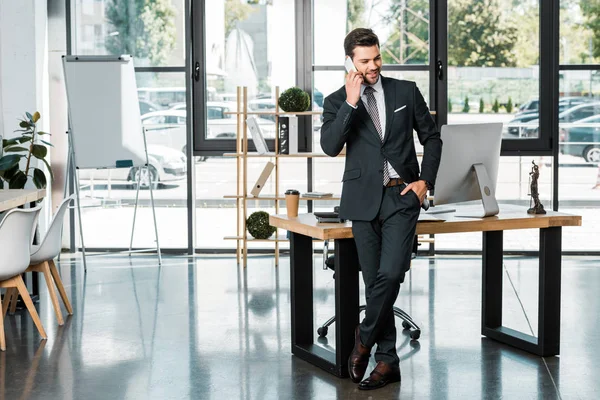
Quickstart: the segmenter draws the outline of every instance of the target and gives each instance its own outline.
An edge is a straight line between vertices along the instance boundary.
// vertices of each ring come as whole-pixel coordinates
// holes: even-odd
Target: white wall
[[[16,136],[14,132],[18,127],[18,119],[23,117],[26,111],[31,112],[39,111],[42,116],[40,123],[40,130],[48,131],[49,123],[48,97],[47,28],[47,9],[46,0],[30,0],[8,1],[2,0],[0,4],[0,96],[2,100],[0,104],[0,112],[4,135],[8,138]],[[44,233],[48,205],[40,218],[41,228]]]

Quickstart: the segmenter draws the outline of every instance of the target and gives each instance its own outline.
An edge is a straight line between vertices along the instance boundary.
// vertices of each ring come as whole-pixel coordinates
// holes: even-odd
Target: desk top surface
[[[2,189],[0,192],[0,212],[2,212],[25,204],[39,200],[45,197],[46,191],[45,189]]]
[[[527,208],[522,206],[508,205],[500,205],[500,213],[496,216],[484,218],[466,218],[457,216],[455,212],[434,215],[441,219],[437,221],[420,221],[417,225],[417,234],[433,234],[467,232],[477,232],[522,229],[534,229],[565,226],[581,226],[581,216],[549,211],[544,215],[537,215],[527,214]],[[271,215],[268,222],[273,226],[319,239],[337,239],[352,238],[352,222],[338,223],[318,223],[314,215],[310,214],[301,214],[297,217],[289,217],[285,214]]]

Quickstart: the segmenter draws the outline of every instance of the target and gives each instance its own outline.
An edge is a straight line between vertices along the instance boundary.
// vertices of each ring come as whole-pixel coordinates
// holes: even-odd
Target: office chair
[[[411,316],[401,309],[394,306],[393,309],[394,315],[402,319],[402,327],[406,330],[411,330],[409,335],[412,340],[418,340],[420,337],[421,331],[419,326],[414,321]],[[334,255],[328,255],[328,248],[329,242],[327,239],[324,243],[323,255],[324,263],[324,269],[330,269],[335,271],[334,262]],[[317,329],[318,336],[322,338],[327,336],[329,326],[335,322],[336,317],[334,315]],[[412,259],[416,258],[417,249],[419,245],[417,236],[415,235],[413,246]],[[361,305],[359,308],[359,313],[366,309],[366,305]],[[335,279],[335,272],[334,277]]]

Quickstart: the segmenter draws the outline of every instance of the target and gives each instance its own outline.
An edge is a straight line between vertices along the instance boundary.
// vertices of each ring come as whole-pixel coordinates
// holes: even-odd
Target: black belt
[[[391,187],[401,185],[405,183],[405,181],[401,178],[390,178],[390,180],[387,184],[386,187]]]

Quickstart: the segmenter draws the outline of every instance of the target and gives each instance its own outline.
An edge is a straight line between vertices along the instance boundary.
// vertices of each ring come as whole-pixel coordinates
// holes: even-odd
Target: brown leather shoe
[[[381,361],[377,363],[375,369],[371,372],[370,376],[359,384],[359,389],[364,390],[371,390],[380,388],[388,384],[388,383],[399,382],[401,381],[401,375],[399,367],[394,367]]]
[[[369,362],[370,354],[370,349],[361,344],[359,326],[357,326],[355,332],[355,343],[354,348],[348,360],[348,369],[350,377],[354,383],[359,383],[362,379],[366,371]]]

